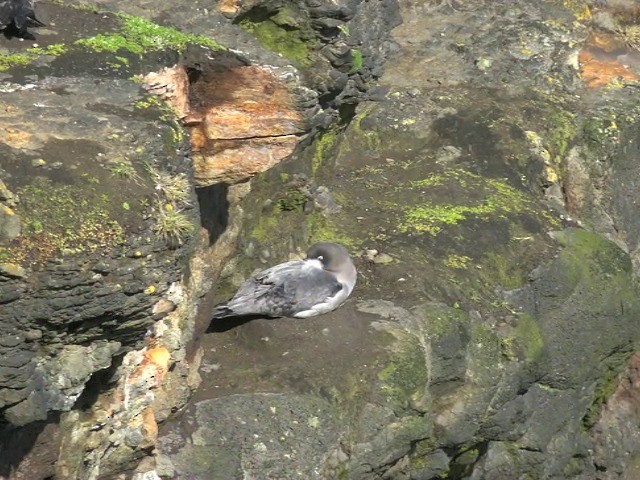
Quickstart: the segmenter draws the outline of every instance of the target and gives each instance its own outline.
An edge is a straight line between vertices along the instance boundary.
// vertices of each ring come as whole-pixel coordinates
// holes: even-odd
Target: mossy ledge
[[[173,28],[159,25],[147,19],[123,13],[116,13],[121,28],[114,32],[99,34],[92,37],[80,39],[70,44],[59,43],[43,47],[32,47],[21,53],[0,56],[0,71],[6,71],[13,67],[28,65],[40,58],[50,56],[56,57],[73,52],[75,48],[81,51],[104,52],[114,53],[125,52],[140,56],[148,52],[159,51],[167,49],[182,52],[190,45],[199,45],[214,50],[224,50],[225,48],[213,39],[202,35],[188,34]],[[116,57],[117,61],[124,64],[129,63],[125,57]]]

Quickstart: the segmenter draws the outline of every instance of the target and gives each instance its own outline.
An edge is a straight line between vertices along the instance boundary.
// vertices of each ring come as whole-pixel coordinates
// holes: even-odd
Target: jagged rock
[[[0,204],[0,244],[5,244],[20,236],[21,230],[21,224],[20,217],[10,208],[4,205]]]

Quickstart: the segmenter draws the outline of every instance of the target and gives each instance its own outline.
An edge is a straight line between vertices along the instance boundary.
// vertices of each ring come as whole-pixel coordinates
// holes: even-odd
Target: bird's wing
[[[2,0],[0,3],[0,29],[10,24],[14,19],[17,12],[19,8],[19,4],[14,0]]]
[[[265,314],[275,316],[288,316],[300,310],[306,310],[334,295],[342,289],[341,283],[331,274],[321,269],[305,267],[305,261],[294,261],[278,265],[262,272],[246,281],[227,305],[236,314],[244,315],[251,314]]]

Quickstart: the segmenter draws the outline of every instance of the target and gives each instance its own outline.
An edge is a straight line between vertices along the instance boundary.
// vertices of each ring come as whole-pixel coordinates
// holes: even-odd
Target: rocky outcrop
[[[1,376],[0,403],[2,432],[0,475],[16,478],[93,478],[133,468],[156,444],[157,424],[182,405],[199,382],[197,367],[202,353],[189,347],[199,297],[211,286],[232,252],[242,216],[238,202],[248,191],[247,179],[286,158],[307,133],[339,116],[336,95],[363,96],[363,80],[382,59],[364,59],[343,41],[349,32],[341,28],[359,9],[327,4],[311,16],[305,2],[294,7],[304,14],[302,64],[320,62],[312,82],[322,85],[323,98],[304,81],[288,59],[261,48],[252,34],[261,29],[288,31],[286,15],[273,22],[283,6],[243,5],[243,10],[227,5],[211,14],[233,53],[211,38],[211,18],[201,18],[194,3],[155,12],[160,23],[165,15],[189,17],[182,32],[144,20],[145,11],[135,4],[119,5],[142,17],[120,13],[98,17],[89,9],[70,10],[58,5],[38,4],[38,13],[50,27],[39,30],[39,46],[19,44],[4,58],[0,68],[7,71],[3,90],[4,120],[0,130],[4,158],[0,196],[2,203],[0,261]],[[171,101],[174,110],[139,88],[143,74],[146,89]],[[380,26],[397,21],[397,17],[377,15]],[[184,155],[188,131],[194,158]],[[338,16],[329,24],[320,20],[325,13]],[[326,58],[334,53],[335,42],[342,58]],[[370,35],[384,36],[388,27]],[[181,55],[180,66],[171,66]]]
[[[318,239],[338,241],[360,253],[358,287],[353,299],[336,312],[302,322],[290,319],[210,326],[215,333],[204,339],[203,382],[183,417],[160,430],[158,474],[223,479],[268,473],[273,477],[376,479],[471,478],[475,479],[550,478],[633,478],[634,467],[625,451],[635,451],[635,427],[617,427],[633,415],[626,406],[615,416],[601,412],[620,403],[619,396],[609,397],[639,338],[639,303],[632,241],[634,220],[624,221],[638,197],[630,174],[613,181],[614,172],[633,171],[627,148],[635,140],[637,100],[623,88],[589,90],[597,84],[581,79],[580,53],[593,32],[592,15],[603,11],[603,3],[546,2],[481,2],[400,2],[404,23],[393,31],[395,54],[388,62],[374,101],[360,103],[350,124],[329,128],[295,158],[252,180],[252,192],[241,204],[245,212],[239,255],[227,270],[225,293],[255,268],[284,260]],[[337,204],[329,210],[319,198],[328,196]]]
[[[104,22],[66,50],[48,44],[19,58],[5,92],[4,171],[1,266],[2,335],[0,342],[4,433],[2,474],[18,478],[97,478],[127,472],[138,478],[346,478],[355,479],[492,478],[633,478],[638,433],[632,424],[634,349],[639,337],[634,162],[637,101],[623,86],[637,78],[632,51],[623,59],[602,58],[602,36],[627,38],[612,51],[629,48],[632,30],[625,2],[498,2],[222,1],[213,9],[194,2],[178,5],[115,4],[106,0],[96,4],[183,27],[183,34],[128,15],[101,17]],[[339,241],[354,253],[360,274],[356,294],[342,309],[317,318],[217,322],[191,347],[189,341],[209,325],[209,308],[256,268],[294,257],[316,240]],[[65,32],[92,13],[82,10],[71,15],[52,5],[41,17]],[[174,113],[153,97],[143,97],[130,75],[160,70],[146,78],[147,88],[173,101]],[[170,120],[176,111],[190,135],[195,159],[182,155],[184,129]],[[215,283],[217,290],[200,302],[201,295]],[[45,80],[24,76],[46,71]],[[189,182],[193,169],[198,191]]]

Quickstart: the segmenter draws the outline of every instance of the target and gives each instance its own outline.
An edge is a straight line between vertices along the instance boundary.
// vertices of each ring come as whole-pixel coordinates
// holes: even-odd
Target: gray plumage
[[[30,39],[36,39],[33,35],[27,31],[27,27],[40,27],[45,25],[36,18],[34,8],[34,0],[0,0],[0,29],[5,30],[13,25],[19,37]]]
[[[271,317],[288,316],[304,318],[329,312],[342,304],[350,294],[355,286],[357,274],[353,263],[346,249],[342,246],[334,243],[322,242],[313,245],[309,250],[305,259],[288,262],[274,266],[255,275],[248,279],[229,302],[218,306],[214,312],[213,319],[235,316],[262,315]]]

